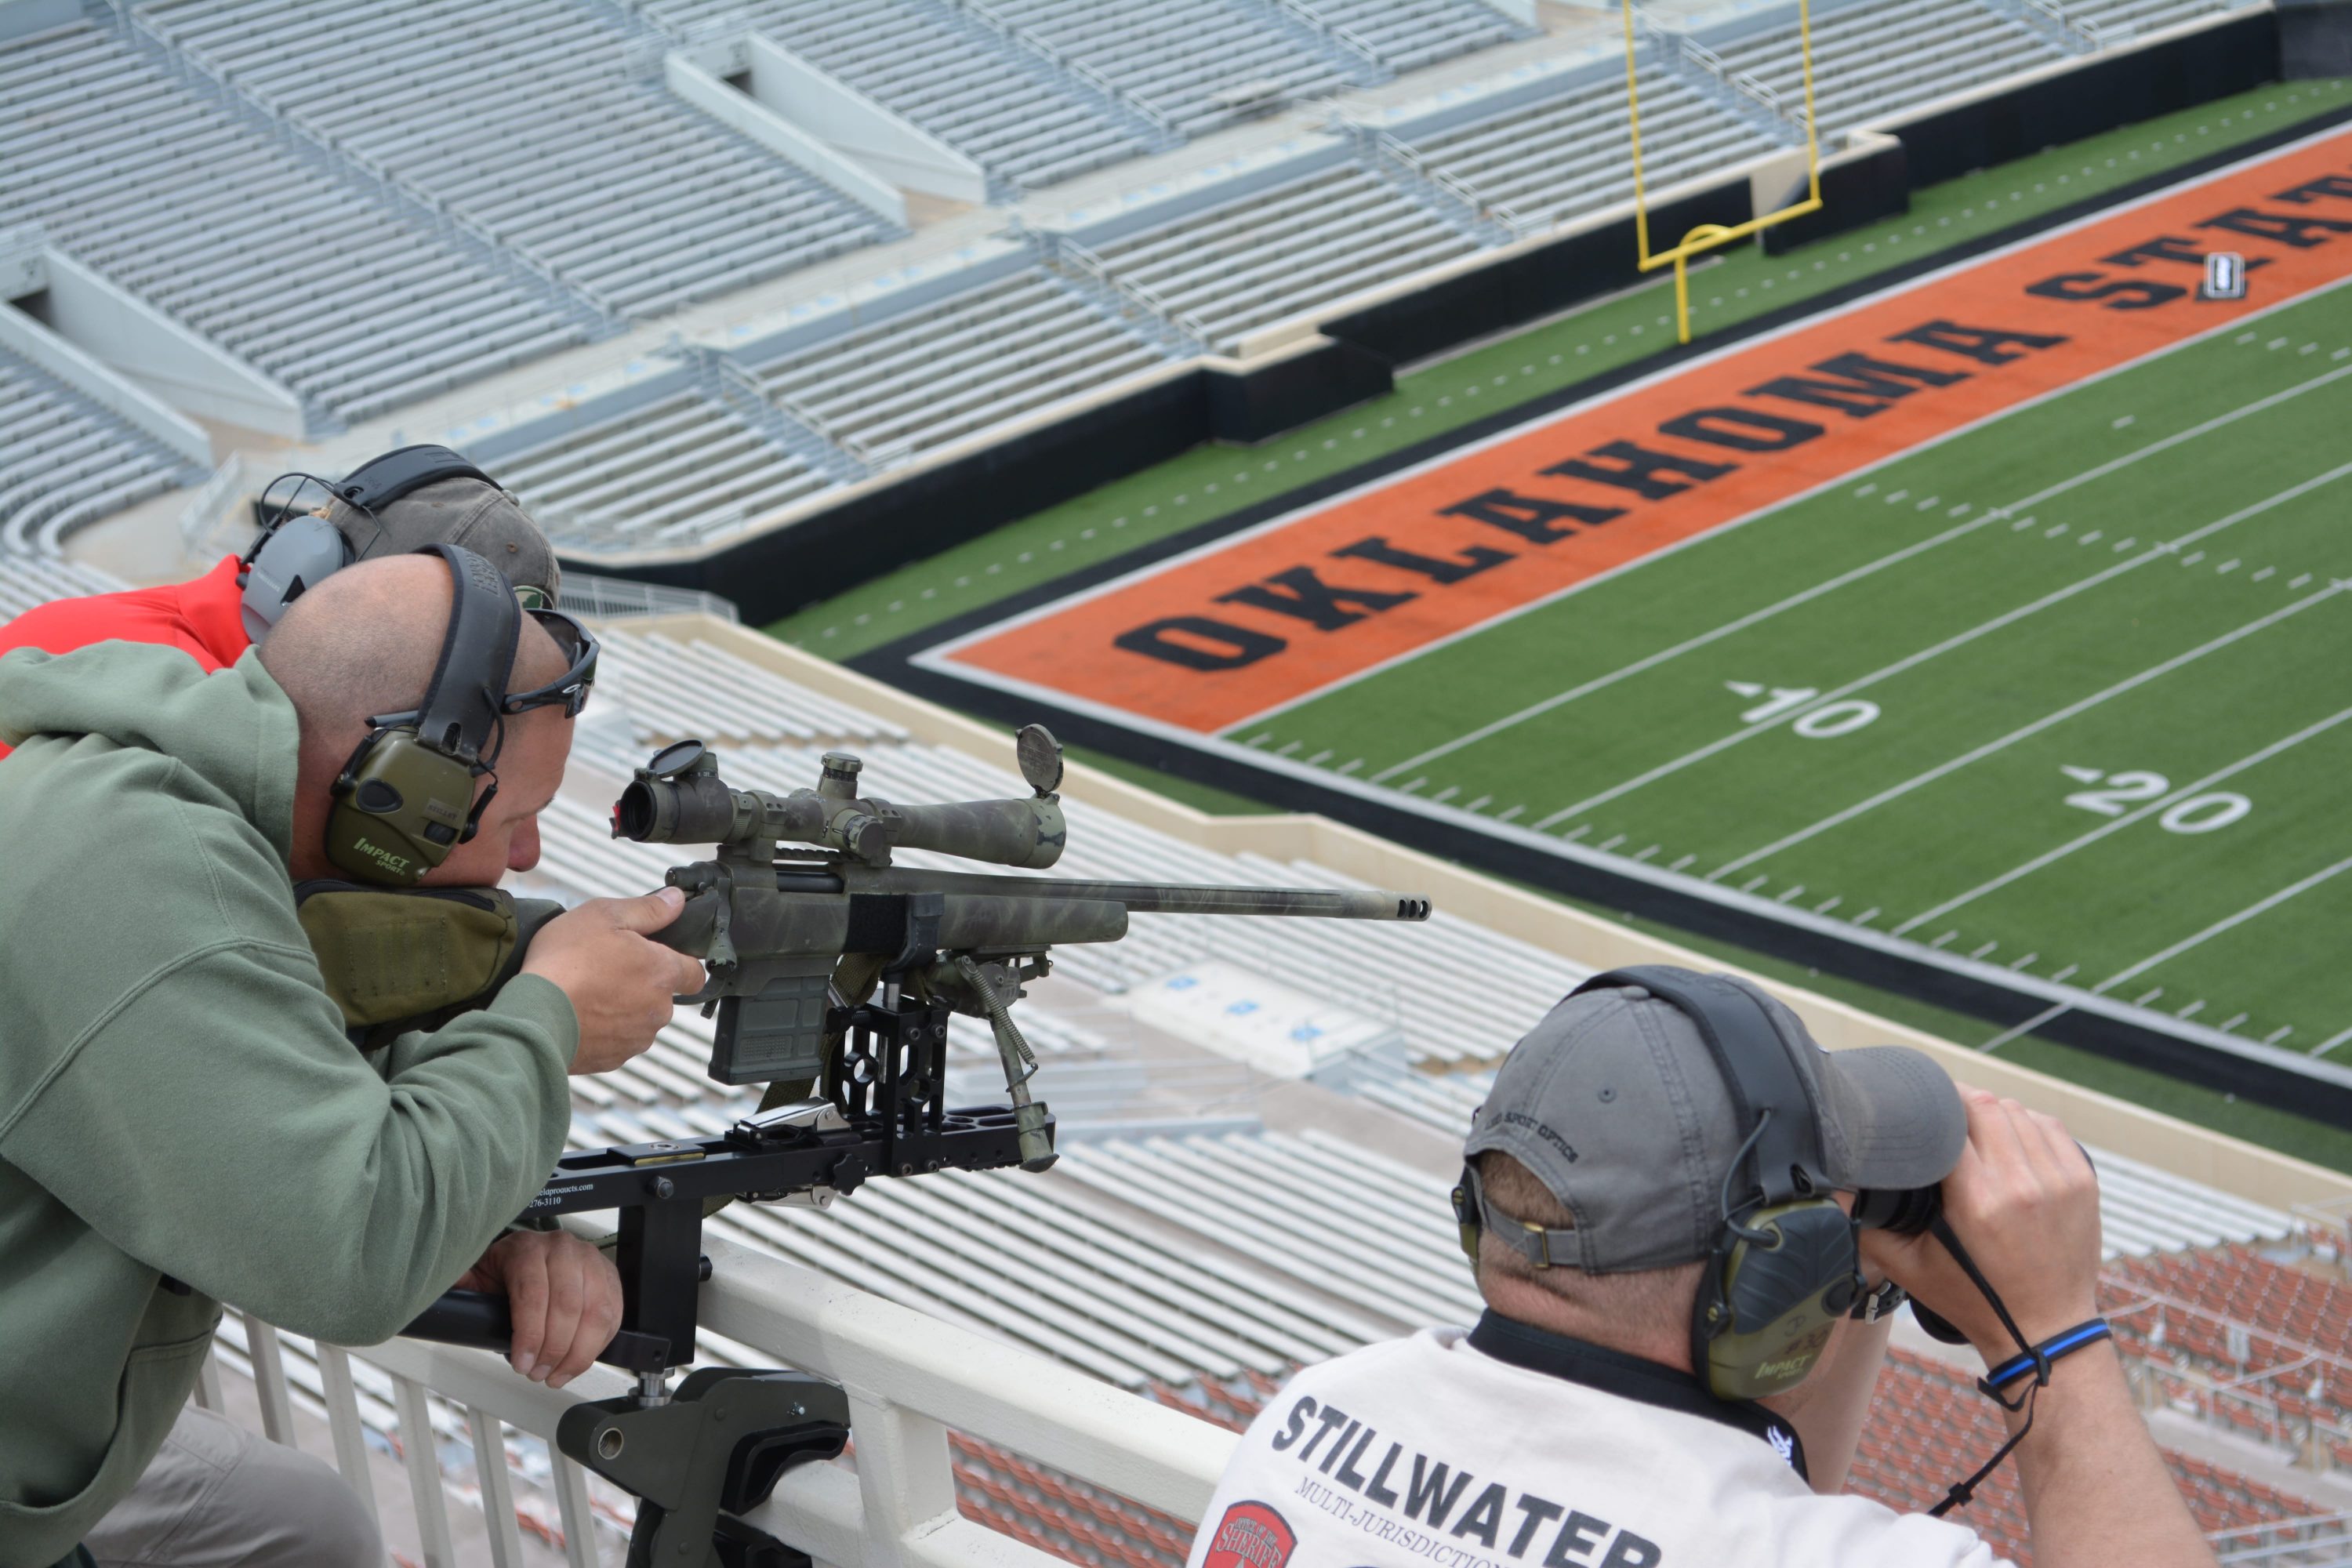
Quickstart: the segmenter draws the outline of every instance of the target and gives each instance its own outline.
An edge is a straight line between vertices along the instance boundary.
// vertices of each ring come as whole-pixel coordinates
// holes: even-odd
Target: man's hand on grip
[[[2057,1119],[1963,1085],[1969,1135],[1958,1163],[1942,1185],[1945,1217],[2030,1342],[2038,1342],[2095,1315],[2101,1234],[2096,1176],[2085,1156]],[[1983,1295],[1933,1235],[1902,1237],[1874,1229],[1861,1234],[1865,1272],[1886,1275],[1961,1331],[1990,1363],[2008,1359],[2020,1350]]]
[[[558,1389],[586,1370],[613,1337],[623,1317],[623,1291],[615,1265],[594,1246],[566,1232],[516,1231],[501,1237],[456,1287],[507,1296],[512,1325],[509,1360],[517,1373]]]
[[[578,1018],[580,1039],[571,1071],[576,1075],[607,1071],[644,1051],[673,1014],[673,996],[700,991],[705,976],[699,962],[651,941],[648,934],[669,926],[684,905],[684,894],[671,888],[636,898],[589,900],[549,922],[531,942],[522,973],[543,976],[567,994]]]

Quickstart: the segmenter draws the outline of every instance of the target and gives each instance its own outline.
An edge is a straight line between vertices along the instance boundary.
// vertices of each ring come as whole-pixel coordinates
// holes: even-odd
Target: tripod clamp
[[[626,1560],[627,1568],[809,1568],[810,1557],[737,1517],[764,1503],[785,1469],[841,1454],[849,1436],[848,1401],[840,1387],[802,1373],[707,1367],[689,1373],[665,1402],[649,1403],[635,1394],[573,1405],[560,1418],[556,1444],[564,1454],[640,1499]]]

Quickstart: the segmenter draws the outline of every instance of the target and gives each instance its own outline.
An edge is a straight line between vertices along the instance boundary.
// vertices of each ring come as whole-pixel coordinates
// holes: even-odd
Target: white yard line
[[[2352,857],[2347,857],[2284,888],[2120,972],[2090,989],[2097,995],[2142,973],[2294,898],[2352,868]]]
[[[2210,419],[2083,471],[2007,505],[1991,509],[1971,521],[1873,561],[1675,645],[1532,704],[1370,775],[1374,784],[1484,740],[1691,651],[1700,648],[1903,562],[2153,457],[2352,374],[2348,364]],[[1900,461],[1923,448],[1911,448],[1889,461]],[[1434,650],[1432,644],[1416,651],[1416,656]],[[1837,484],[1859,478],[1858,474],[1844,476]]]
[[[2198,794],[2320,735],[2352,718],[2352,708],[2347,708],[2269,744],[2158,799],[2083,834],[1894,927],[1893,934],[1903,935],[1922,923],[1948,914],[1982,896],[2000,889]]]
[[[1540,830],[1686,768],[1758,735],[1769,732],[1821,707],[1872,687],[2154,561],[2173,554],[2184,546],[2260,514],[2352,473],[2352,463],[2347,463],[2227,516],[2019,606],[1766,720],[1749,725],[1549,815],[1533,825]],[[1853,814],[1849,812],[1717,869],[1715,877],[1747,864]]]

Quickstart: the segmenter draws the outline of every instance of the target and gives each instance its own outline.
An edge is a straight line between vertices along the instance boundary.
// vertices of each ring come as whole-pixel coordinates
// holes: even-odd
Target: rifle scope
[[[827,752],[818,787],[784,795],[730,786],[718,776],[715,757],[697,740],[669,746],[639,769],[614,808],[613,837],[646,843],[716,844],[799,843],[849,856],[871,867],[887,866],[894,847],[931,850],[982,862],[1034,869],[1052,868],[1065,847],[1066,829],[1057,799],[1044,793],[1033,798],[906,805],[856,795],[861,759],[845,752]]]

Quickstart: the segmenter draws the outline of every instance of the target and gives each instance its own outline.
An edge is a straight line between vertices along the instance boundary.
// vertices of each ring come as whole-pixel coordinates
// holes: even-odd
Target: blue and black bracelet
[[[2063,1357],[2093,1343],[2112,1338],[2112,1329],[2105,1318],[2094,1318],[2053,1336],[2034,1347],[1991,1368],[1979,1382],[1980,1389],[1998,1399],[2006,1386],[2032,1374],[2037,1385],[2046,1381],[2051,1364]]]

